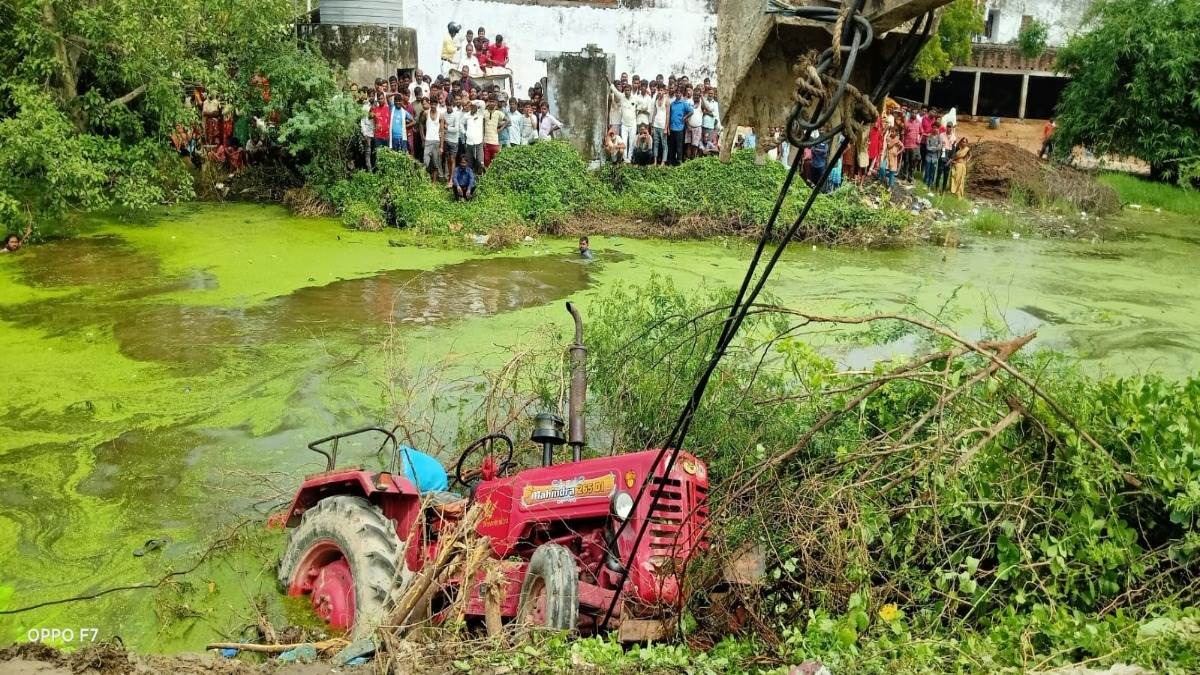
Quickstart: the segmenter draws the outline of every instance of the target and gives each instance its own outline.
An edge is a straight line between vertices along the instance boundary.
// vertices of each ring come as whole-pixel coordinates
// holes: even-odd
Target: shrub
[[[1063,634],[1033,646],[1042,654],[1065,644],[1074,656],[1102,656],[1072,641],[1069,619],[1098,623],[1116,607],[1136,617],[1195,602],[1198,593],[1191,582],[1200,554],[1200,427],[1188,421],[1200,417],[1200,380],[1173,382],[1156,377],[1091,380],[1049,353],[1015,358],[1013,364],[1038,373],[1038,385],[1075,418],[1069,422],[1006,376],[974,382],[970,375],[987,364],[972,356],[932,362],[920,379],[894,379],[815,433],[792,461],[780,464],[747,489],[745,467],[793,448],[814,422],[853,400],[871,379],[897,364],[880,365],[869,374],[839,373],[832,363],[795,335],[763,342],[787,327],[764,315],[747,325],[710,384],[685,445],[709,465],[714,538],[730,551],[748,539],[767,551],[768,575],[754,614],[784,635],[824,611],[833,638],[845,628],[848,647],[870,621],[871,608],[894,602],[925,632],[970,629],[1016,632],[999,640],[1016,653],[1022,628],[1032,624],[1064,627]],[[594,421],[609,429],[619,447],[654,447],[661,443],[708,357],[724,316],[725,294],[689,296],[656,279],[646,286],[616,291],[589,308],[590,410]],[[979,434],[1014,406],[1026,406],[1022,420],[974,448]],[[970,394],[952,403],[922,380],[940,374]],[[899,433],[927,414],[937,423],[901,437]],[[911,456],[907,449],[928,442],[940,450]],[[1088,430],[1099,446],[1088,444],[1076,429]],[[931,352],[943,348],[940,339],[927,339]]]
[[[498,154],[487,172],[480,180],[480,193],[494,191],[505,195],[522,218],[540,227],[560,223],[568,217],[581,211],[602,190],[576,150],[566,142],[544,141],[532,145],[511,147]]]
[[[669,224],[685,219],[699,220],[712,225],[687,231],[714,233],[746,232],[752,234],[767,222],[787,170],[777,162],[755,165],[753,151],[738,151],[727,165],[710,156],[674,167],[607,166],[596,172],[588,170],[578,153],[567,143],[546,142],[504,149],[478,181],[477,197],[469,202],[454,202],[448,190],[432,184],[421,166],[405,153],[379,152],[377,172],[358,172],[333,184],[325,193],[350,227],[375,226],[385,221],[382,205],[389,196],[395,206],[397,224],[433,233],[464,232],[481,233],[519,225],[550,233],[562,232],[560,226],[574,216],[586,214],[657,219]],[[907,212],[887,206],[885,198],[873,205],[856,187],[848,186],[817,201],[801,236],[829,241],[842,241],[849,233],[869,232],[864,241],[875,235],[894,236],[903,233],[913,220]],[[794,219],[810,191],[802,185],[794,185],[781,216],[780,233]],[[661,235],[665,233],[647,225],[646,230]]]

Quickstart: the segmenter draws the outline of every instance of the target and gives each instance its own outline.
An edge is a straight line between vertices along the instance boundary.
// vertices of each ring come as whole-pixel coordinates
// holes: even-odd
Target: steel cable
[[[786,198],[802,160],[802,152],[796,154],[756,248],[708,363],[670,433],[662,444],[635,499],[633,512],[636,513],[659,466],[663,465],[663,477],[670,476],[697,409],[713,373],[729,347],[788,244],[799,230],[849,143],[849,137],[844,134],[834,161],[830,161],[816,183],[798,216],[778,243],[752,290],[747,292],[753,282]],[[819,130],[831,120],[851,87],[849,81],[859,52],[872,44],[874,38],[872,25],[860,14],[864,0],[853,0],[840,10],[828,7],[791,7],[774,0],[769,0],[767,13],[798,17],[842,26],[840,34],[834,34],[831,46],[819,55],[813,69],[823,79],[836,62],[840,69],[833,92],[816,106],[807,120],[804,115],[808,106],[799,94],[789,117],[786,133],[788,141],[799,147],[811,147],[826,142],[845,130],[845,118],[822,134]],[[915,20],[871,93],[871,102],[877,109],[903,73],[907,71],[928,37],[934,21],[933,11]],[[621,564],[621,575],[612,599],[599,626],[602,631],[607,627],[628,579],[630,567],[651,521],[648,515],[642,521],[626,561]],[[662,492],[662,487],[652,492],[647,514],[654,512]],[[616,531],[612,541],[617,542],[630,521],[626,518]]]

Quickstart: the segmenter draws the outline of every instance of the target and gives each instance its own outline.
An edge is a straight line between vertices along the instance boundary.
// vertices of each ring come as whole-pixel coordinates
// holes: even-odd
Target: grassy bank
[[[552,234],[573,233],[572,221],[592,222],[599,232],[664,237],[719,235],[757,236],[769,218],[786,171],[779,163],[755,164],[753,151],[738,152],[727,165],[712,157],[695,160],[678,167],[606,167],[596,172],[588,169],[576,151],[565,143],[551,142],[505,149],[480,179],[476,200],[456,203],[442,186],[432,185],[421,168],[406,155],[381,153],[378,172],[361,172],[320,192],[349,227],[378,230],[388,224],[388,203],[394,209],[396,225],[432,234],[459,233],[491,233],[504,243],[534,232]],[[846,187],[817,201],[801,235],[805,239],[833,243],[899,244],[917,237],[912,214],[889,205],[884,197]],[[783,205],[782,219],[792,222],[810,193],[803,186],[793,188]]]
[[[1100,176],[1099,180],[1116,190],[1123,204],[1128,205],[1137,205],[1143,208],[1157,208],[1183,215],[1200,217],[1200,191],[1182,188],[1168,183],[1155,182],[1124,173],[1107,173]]]

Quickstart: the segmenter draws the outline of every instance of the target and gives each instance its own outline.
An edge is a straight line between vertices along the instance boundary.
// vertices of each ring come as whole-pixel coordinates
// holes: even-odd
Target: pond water
[[[139,224],[101,223],[80,236],[0,257],[0,400],[0,570],[0,611],[146,581],[192,566],[214,538],[274,507],[302,475],[320,467],[304,443],[335,430],[381,421],[387,404],[381,375],[396,352],[409,364],[448,360],[461,372],[500,362],[532,335],[566,335],[568,323],[560,301],[574,299],[586,313],[589,299],[620,283],[639,283],[658,273],[689,289],[737,284],[751,251],[743,241],[671,242],[592,237],[599,261],[588,265],[574,257],[571,240],[542,240],[504,253],[394,245],[386,233],[348,232],[334,221],[294,219],[273,206],[225,205],[180,207]],[[1035,345],[1073,352],[1094,373],[1190,375],[1200,366],[1199,224],[1170,216],[1130,215],[1128,240],[1101,243],[1030,239],[976,239],[961,247],[876,251],[795,247],[778,268],[769,290],[780,303],[828,314],[901,310],[940,316],[965,334],[1039,331]],[[101,638],[118,635],[134,648],[161,651],[194,650],[251,622],[249,608],[258,594],[276,602],[272,578],[281,538],[250,524],[235,551],[217,551],[196,570],[153,590],[118,591],[90,600],[0,616],[0,643],[23,638],[31,628],[96,628]],[[907,350],[912,344],[860,346],[813,336],[843,367],[860,367]],[[168,539],[163,549],[136,557],[133,552],[153,537]]]

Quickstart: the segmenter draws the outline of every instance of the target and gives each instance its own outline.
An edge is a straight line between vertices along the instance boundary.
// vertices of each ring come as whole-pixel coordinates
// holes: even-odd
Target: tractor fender
[[[298,526],[305,512],[314,507],[322,500],[335,496],[349,496],[362,498],[379,507],[386,518],[395,522],[397,533],[402,541],[406,539],[420,512],[420,497],[415,487],[405,476],[382,472],[374,472],[355,467],[342,469],[310,475],[305,478],[288,508],[272,520],[289,528]]]

